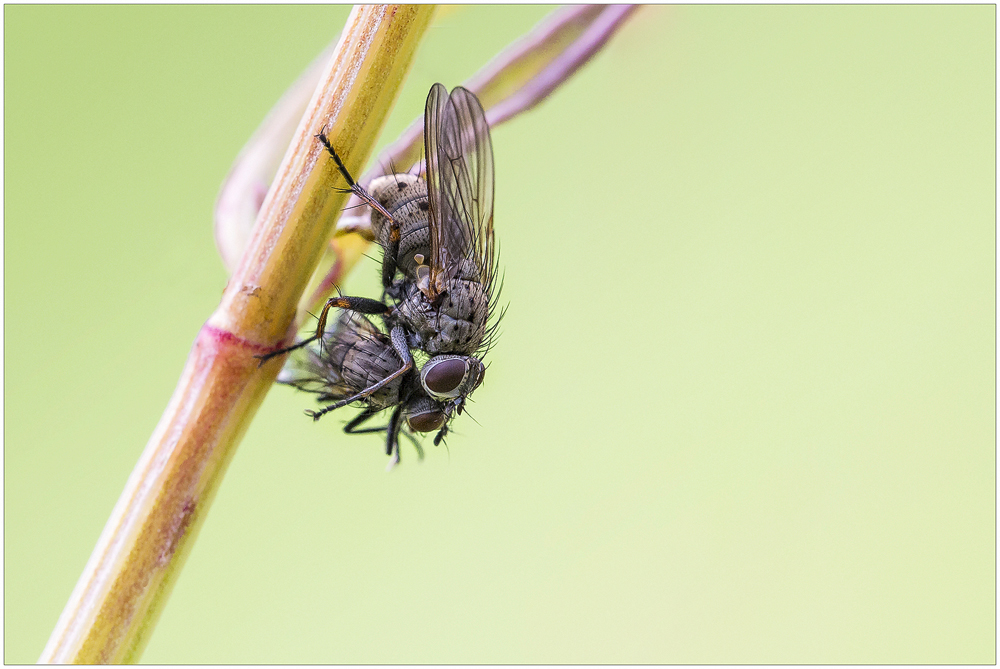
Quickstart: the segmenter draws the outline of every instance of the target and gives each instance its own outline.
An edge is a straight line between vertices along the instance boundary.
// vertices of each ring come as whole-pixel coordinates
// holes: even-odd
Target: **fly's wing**
[[[320,395],[318,399],[322,401],[342,399],[356,394],[357,390],[345,381],[341,364],[347,349],[361,345],[367,341],[378,341],[381,346],[388,346],[385,335],[366,317],[359,313],[345,310],[340,313],[337,319],[324,335],[322,348],[307,347],[284,367],[278,377],[278,382],[295,387],[299,390]]]
[[[489,287],[494,280],[496,254],[493,229],[494,172],[492,146],[488,124],[482,106],[474,94],[462,87],[456,87],[449,95],[443,85],[435,83],[428,96],[425,110],[424,129],[429,205],[429,222],[431,241],[431,278],[429,290],[433,292],[443,287],[443,281],[454,277],[460,270],[467,275],[470,270],[470,261],[474,262],[474,273],[484,286]]]
[[[305,348],[301,353],[297,353],[285,366],[278,375],[277,382],[294,387],[299,390],[320,395],[320,400],[332,399],[334,400],[350,396],[342,381],[339,369],[329,364],[329,361],[310,348]]]

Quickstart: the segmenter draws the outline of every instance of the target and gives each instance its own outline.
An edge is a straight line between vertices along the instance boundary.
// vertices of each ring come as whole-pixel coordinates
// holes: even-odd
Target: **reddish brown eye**
[[[452,393],[460,386],[466,375],[466,361],[460,358],[453,358],[429,363],[425,367],[423,378],[424,384],[429,391],[441,395],[448,395]]]
[[[445,415],[443,411],[437,410],[427,410],[411,415],[407,417],[407,421],[411,429],[418,432],[428,432],[438,430],[445,423]]]

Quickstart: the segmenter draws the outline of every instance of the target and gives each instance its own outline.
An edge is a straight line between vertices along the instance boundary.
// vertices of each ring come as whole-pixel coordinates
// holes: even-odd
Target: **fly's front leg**
[[[308,410],[305,412],[315,420],[319,420],[325,414],[347,405],[353,402],[363,400],[414,368],[414,362],[406,342],[405,330],[400,326],[395,326],[390,333],[390,338],[394,349],[404,363],[399,369],[375,384],[352,396],[337,402],[317,411]],[[339,298],[343,299],[366,299],[364,298]],[[372,300],[368,301],[377,302]]]
[[[389,222],[389,237],[383,264],[383,286],[388,287],[395,274],[396,266],[395,259],[398,252],[399,242],[401,234],[399,226],[394,218],[374,196],[354,180],[324,131],[315,136],[323,145],[334,161],[338,169],[349,185],[349,189],[342,189],[342,192],[348,192],[352,193],[382,215]]]
[[[338,169],[345,179],[350,187],[349,189],[342,189],[342,192],[348,192],[352,193],[374,209],[378,211],[389,220],[393,221],[392,215],[363,187],[355,181],[341,159],[324,132],[321,132],[315,136],[325,148],[334,161]]]
[[[294,344],[263,355],[254,356],[259,360],[259,367],[269,360],[275,357],[303,347],[313,341],[320,340],[325,332],[328,314],[329,310],[334,307],[348,309],[367,314],[384,314],[389,311],[389,307],[380,301],[361,297],[347,297],[339,296],[328,299],[319,317],[316,330],[312,336]]]

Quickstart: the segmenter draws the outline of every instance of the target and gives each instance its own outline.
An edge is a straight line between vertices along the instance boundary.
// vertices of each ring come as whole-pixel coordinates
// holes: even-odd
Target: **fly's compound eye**
[[[442,405],[428,398],[424,397],[411,402],[406,413],[406,419],[410,429],[419,432],[428,432],[440,429],[446,421],[446,416]]]
[[[408,416],[407,421],[410,428],[417,432],[431,432],[439,429],[445,424],[445,415],[443,411],[437,410],[428,410]]]
[[[464,381],[469,370],[469,360],[460,356],[439,356],[428,361],[421,371],[421,383],[430,395],[440,398],[454,398],[459,396]]]

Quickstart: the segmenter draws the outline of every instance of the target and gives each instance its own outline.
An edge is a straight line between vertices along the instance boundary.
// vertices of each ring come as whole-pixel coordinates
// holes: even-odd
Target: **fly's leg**
[[[384,288],[388,288],[392,283],[397,268],[396,261],[398,253],[400,238],[400,232],[397,224],[393,220],[390,224],[389,244],[389,248],[385,250],[383,257],[382,272],[382,282]]]
[[[294,344],[263,355],[254,356],[259,360],[259,367],[272,358],[300,348],[316,340],[321,339],[326,329],[327,316],[330,309],[335,307],[347,309],[366,314],[383,314],[389,311],[389,307],[380,301],[361,297],[349,297],[337,296],[329,299],[320,314],[316,330],[312,336]]]
[[[392,456],[387,466],[387,471],[391,469],[400,462],[400,452],[398,440],[398,436],[401,434],[409,439],[417,451],[419,460],[424,460],[424,452],[418,440],[410,433],[402,430],[403,422],[401,414],[403,408],[401,404],[394,412],[388,426],[389,434],[387,438],[387,445],[386,454]]]
[[[398,451],[398,441],[399,435],[406,437],[413,445],[418,455],[419,460],[424,460],[424,452],[420,443],[412,433],[402,430],[403,424],[401,418],[402,404],[392,413],[395,420],[395,428],[391,418],[389,424],[384,426],[363,428],[358,427],[382,411],[368,407],[356,416],[344,426],[343,431],[348,434],[361,434],[387,432],[386,454],[392,456],[394,448]],[[398,452],[389,465],[393,466],[399,462]],[[441,429],[446,432],[446,427]]]
[[[305,412],[312,417],[314,421],[320,419],[323,415],[356,401],[363,400],[414,368],[414,362],[406,342],[405,330],[400,326],[395,326],[390,333],[390,338],[394,349],[404,364],[397,370],[385,378],[355,395],[341,400],[318,411],[309,410]],[[390,421],[390,430],[393,425]],[[396,409],[401,412],[401,407]]]
[[[402,413],[402,404],[393,411],[387,428],[386,455],[393,455],[394,450],[398,452],[398,436],[402,425],[401,417]],[[396,459],[398,462],[398,454],[397,452]]]
[[[384,432],[388,430],[388,425],[379,427],[361,428],[357,427],[379,412],[378,410],[367,409],[350,421],[343,429],[346,434],[362,434]],[[423,450],[418,440],[409,432],[400,429],[399,434],[407,438],[414,446],[417,451],[420,459],[424,457]]]
[[[334,161],[338,169],[349,185],[350,189],[342,189],[342,192],[350,192],[384,216],[389,224],[389,234],[388,247],[385,251],[383,263],[383,286],[389,286],[395,274],[396,268],[395,260],[398,253],[399,243],[401,234],[399,226],[392,215],[363,187],[354,180],[324,132],[321,132],[315,136],[323,145]]]
[[[343,431],[348,434],[357,434],[381,432],[387,430],[386,426],[377,427],[359,428],[359,426],[364,423],[375,415],[381,411],[370,408],[367,408],[359,414],[345,425]]]
[[[386,453],[391,458],[386,469],[391,469],[400,462],[400,457],[398,443],[398,437],[402,424],[401,416],[402,416],[403,405],[398,405],[392,414],[387,429]]]
[[[374,209],[378,210],[384,217],[395,225],[392,215],[363,187],[354,180],[324,132],[321,132],[315,136],[323,145],[334,161],[338,169],[345,179],[350,187],[349,189],[343,189],[342,192],[350,192],[354,194]],[[398,226],[396,229],[398,238]]]
[[[357,428],[356,426],[364,422],[376,414],[378,410],[365,410],[349,422],[344,428],[344,432],[350,434],[360,434],[384,432],[388,430],[388,425],[384,426],[367,428]],[[419,441],[414,435],[407,431],[402,430],[402,423],[400,423],[400,428],[397,434],[406,437],[418,452],[418,459],[422,460],[425,456],[421,445]]]
[[[399,433],[408,438],[415,448],[417,452],[418,456],[418,460],[424,460],[424,452],[422,447],[419,441],[410,433],[405,431],[402,431]]]

